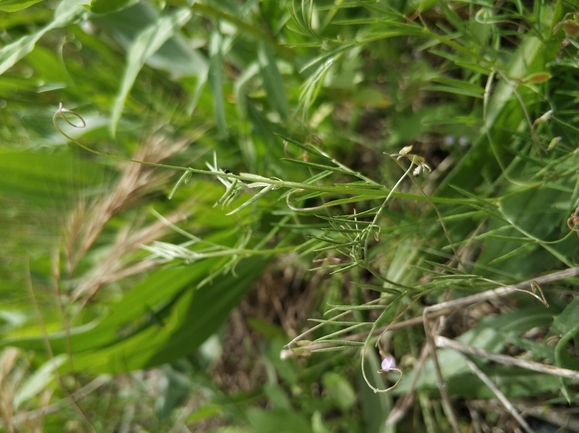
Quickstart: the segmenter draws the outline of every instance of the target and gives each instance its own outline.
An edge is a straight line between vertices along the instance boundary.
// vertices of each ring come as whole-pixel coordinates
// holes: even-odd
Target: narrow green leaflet
[[[483,89],[479,88],[474,88],[470,86],[464,86],[442,85],[431,85],[425,87],[425,90],[431,91],[444,92],[473,97],[478,98],[483,98]],[[463,82],[461,84],[469,84]]]
[[[85,10],[78,4],[78,0],[63,0],[55,11],[54,19],[45,27],[33,34],[24,37],[6,46],[0,50],[0,74],[2,74],[25,56],[32,51],[37,41],[51,30],[65,26],[76,21]]]
[[[268,44],[264,40],[260,44],[258,53],[259,63],[261,69],[261,73],[266,91],[268,100],[273,108],[276,110],[283,120],[287,119],[289,115],[289,105],[286,96],[285,88],[282,77],[277,67],[273,53]]]
[[[187,185],[190,180],[192,176],[192,172],[188,171],[186,171],[179,179],[175,185],[168,198],[171,200],[178,189],[181,185]]]
[[[26,380],[19,388],[14,398],[14,406],[17,408],[23,403],[33,398],[46,389],[49,383],[55,379],[56,375],[56,371],[64,362],[66,360],[66,356],[59,356],[45,362],[44,364],[29,377]]]
[[[227,126],[225,114],[223,83],[223,62],[222,47],[223,39],[219,32],[214,31],[211,37],[209,47],[210,55],[209,78],[208,80],[211,91],[213,95],[213,106],[215,119],[219,133],[223,137],[227,137]]]

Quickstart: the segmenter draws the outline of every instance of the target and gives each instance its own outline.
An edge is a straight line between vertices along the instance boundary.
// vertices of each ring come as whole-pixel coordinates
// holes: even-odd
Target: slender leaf
[[[128,54],[127,63],[122,80],[120,89],[113,106],[110,126],[111,134],[115,135],[122,112],[124,108],[126,99],[140,71],[149,57],[153,55],[165,42],[177,33],[184,24],[190,20],[192,14],[189,9],[180,9],[170,15],[158,18],[156,22],[143,30],[137,35],[128,49]]]
[[[74,22],[80,18],[81,14],[85,12],[83,8],[79,5],[77,0],[63,0],[55,11],[54,19],[45,27],[33,34],[23,37],[12,43],[7,45],[0,50],[0,74],[2,74],[30,52],[32,51],[36,43],[42,37],[51,30],[62,27]]]
[[[287,120],[289,115],[289,108],[284,83],[276,64],[275,58],[271,49],[265,41],[262,41],[259,46],[258,54],[260,69],[268,99],[272,107],[276,110],[283,120]]]
[[[225,105],[225,99],[223,87],[223,57],[222,50],[223,38],[218,31],[214,31],[211,36],[209,47],[210,56],[209,79],[208,79],[213,97],[213,105],[215,120],[219,132],[222,138],[227,136],[227,127],[224,103]]]
[[[15,12],[29,7],[44,0],[0,0],[0,11],[11,12]]]

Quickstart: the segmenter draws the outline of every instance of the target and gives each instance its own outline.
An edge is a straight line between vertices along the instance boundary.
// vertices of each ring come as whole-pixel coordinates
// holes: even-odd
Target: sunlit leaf
[[[48,25],[35,33],[21,38],[7,45],[0,50],[0,74],[2,74],[30,52],[41,37],[51,30],[65,26],[79,19],[84,10],[79,4],[77,0],[63,0],[55,11],[54,18]]]

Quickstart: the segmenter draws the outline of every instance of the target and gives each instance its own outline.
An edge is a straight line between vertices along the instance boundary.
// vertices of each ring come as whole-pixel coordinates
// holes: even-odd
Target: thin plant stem
[[[461,353],[460,355],[469,368],[477,375],[481,381],[487,385],[506,409],[517,421],[523,428],[527,433],[535,433],[533,429],[529,425],[522,417],[515,408],[501,391],[494,384],[488,377],[485,373],[478,368],[474,362],[473,362]]]
[[[62,390],[66,395],[68,400],[88,426],[92,432],[97,433],[88,416],[82,408],[78,404],[64,384],[58,370],[55,357],[50,344],[47,331],[37,302],[32,283],[29,264],[27,262],[27,274],[26,283],[33,306],[37,321],[38,321],[43,337],[47,353],[50,358],[55,364],[54,369],[57,380]]]
[[[79,113],[63,108],[60,103],[58,108],[53,116],[53,123],[56,129],[66,138],[90,153],[101,156],[127,162],[131,162],[149,166],[215,177],[240,180],[250,182],[249,187],[263,187],[270,184],[275,189],[284,188],[296,190],[304,190],[338,194],[367,196],[368,199],[377,199],[387,197],[403,198],[421,201],[426,201],[422,195],[410,194],[393,191],[384,186],[377,188],[374,182],[370,188],[348,185],[320,185],[289,181],[246,173],[237,174],[198,169],[182,166],[138,160],[98,151],[83,144],[66,133],[58,126],[57,118],[60,117],[71,126],[77,128],[84,128],[87,124]],[[432,201],[451,204],[461,204],[470,203],[469,199],[457,199],[437,197],[431,197]],[[64,114],[70,114],[76,117],[81,121],[83,125],[76,125],[66,118]]]

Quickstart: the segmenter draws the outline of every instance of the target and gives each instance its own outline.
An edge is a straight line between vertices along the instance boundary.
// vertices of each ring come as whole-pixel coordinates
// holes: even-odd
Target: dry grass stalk
[[[515,403],[515,406],[524,414],[559,426],[563,429],[567,429],[574,432],[579,432],[579,408],[575,407],[562,408],[550,406],[548,411],[545,405],[529,407],[529,404],[523,404]]]
[[[471,361],[466,356],[462,355],[463,360],[467,365],[477,376],[484,383],[489,387],[501,403],[505,408],[517,421],[524,429],[528,433],[534,433],[534,431],[529,425],[522,417],[516,409],[512,404],[500,390],[494,384],[488,377],[484,372],[483,372]]]
[[[575,380],[579,380],[579,372],[554,366],[498,354],[469,346],[441,336],[435,336],[435,345],[440,348],[449,348],[460,352],[477,356],[501,364],[515,366],[525,369]]]
[[[14,401],[18,387],[21,381],[24,372],[16,366],[20,354],[19,350],[12,348],[6,348],[3,352],[0,358],[0,417],[6,429],[10,432],[15,431],[13,423],[14,409]]]
[[[415,388],[429,353],[426,344],[422,348],[420,356],[414,367],[414,375],[411,383],[409,387],[409,392],[399,398],[388,416],[386,420],[386,426],[392,426],[401,421],[407,412],[413,405],[415,398]]]
[[[64,249],[67,271],[71,276],[79,262],[93,244],[107,223],[116,215],[139,202],[148,194],[158,188],[171,173],[165,170],[159,170],[152,167],[134,163],[123,163],[124,170],[114,189],[105,196],[97,198],[92,204],[88,205],[83,201],[72,214],[67,225],[68,229],[64,241]],[[158,163],[162,162],[183,149],[189,140],[182,139],[169,144],[168,140],[160,137],[153,137],[145,143],[134,156],[134,159]]]
[[[76,402],[82,399],[110,381],[110,377],[105,375],[101,375],[83,387],[79,389],[66,398],[62,399],[55,403],[49,405],[47,404],[29,412],[19,413],[12,418],[12,425],[29,424],[37,420],[42,420],[46,415],[57,412],[66,406],[70,405],[71,399]]]
[[[543,284],[579,275],[579,268],[570,268],[565,270],[557,272],[513,285],[505,286],[490,290],[474,295],[441,303],[425,308],[423,312],[423,320],[427,343],[429,347],[431,354],[445,411],[450,421],[455,433],[459,433],[460,431],[457,418],[450,400],[445,382],[440,369],[436,352],[437,346],[435,339],[439,338],[438,333],[431,330],[430,324],[435,314],[441,316],[459,308],[465,308],[477,303],[491,300],[518,292],[522,292],[530,294],[544,303],[546,303],[544,296],[540,292],[540,296],[534,293],[533,288],[538,287]]]
[[[151,167],[133,163],[123,163],[123,171],[113,190],[97,198],[90,204],[83,200],[70,215],[63,241],[63,251],[64,267],[71,279],[80,261],[84,257],[109,221],[121,212],[141,202],[146,195],[158,189],[171,174],[169,170],[156,170]],[[83,411],[75,403],[108,381],[105,375],[70,394],[57,375],[60,384],[67,397],[49,406],[50,394],[41,394],[39,408],[30,412],[17,412],[14,406],[15,397],[27,369],[18,367],[19,351],[9,348],[4,351],[0,360],[0,418],[8,432],[25,431],[42,431],[44,415],[55,412],[72,403],[84,415]],[[90,271],[72,294],[74,301],[83,298],[85,304],[104,285],[144,271],[158,264],[152,261],[133,264],[123,263],[122,257],[155,240],[166,234],[169,230],[165,221],[157,221],[132,233],[129,228],[120,231],[105,260]],[[135,159],[159,163],[181,151],[191,139],[184,139],[172,142],[160,137],[153,137],[145,143],[135,155]],[[60,281],[60,257],[57,253],[52,261],[53,265],[52,273],[56,282]],[[185,218],[185,213],[178,211],[165,218],[173,224]],[[86,418],[89,429],[94,430]],[[40,311],[37,312],[41,324]],[[32,287],[29,287],[34,298]]]
[[[113,190],[98,198],[91,204],[82,201],[75,211],[71,213],[63,243],[65,266],[69,275],[72,276],[78,264],[93,244],[109,221],[121,212],[141,202],[146,195],[158,189],[170,175],[170,171],[156,169],[152,167],[134,163],[123,163],[124,169]],[[120,231],[106,259],[84,277],[82,283],[76,287],[72,294],[72,302],[83,298],[83,305],[90,300],[102,286],[149,269],[158,264],[154,262],[139,263],[131,265],[123,264],[121,257],[162,236],[167,233],[166,223],[158,221],[130,235],[128,229]],[[190,140],[184,139],[171,142],[161,137],[152,137],[138,150],[133,159],[160,163],[182,150]],[[182,212],[176,212],[166,218],[173,223],[186,217]]]
[[[73,302],[84,296],[84,303],[88,302],[102,286],[145,271],[158,265],[159,261],[142,261],[127,267],[122,261],[123,256],[138,249],[143,245],[148,244],[164,235],[169,231],[167,225],[164,221],[158,221],[130,235],[128,227],[119,231],[115,242],[105,260],[96,267],[91,270],[87,280],[82,283],[73,291],[72,298]],[[165,218],[171,223],[175,223],[185,219],[185,215],[182,211],[177,211]]]

